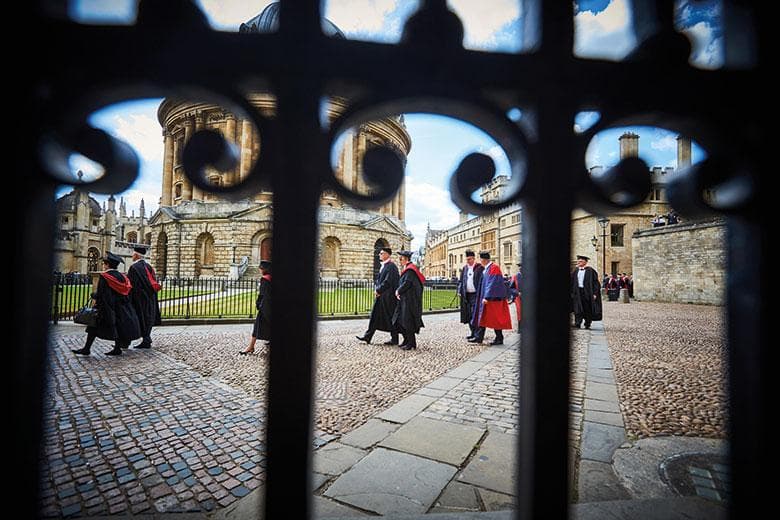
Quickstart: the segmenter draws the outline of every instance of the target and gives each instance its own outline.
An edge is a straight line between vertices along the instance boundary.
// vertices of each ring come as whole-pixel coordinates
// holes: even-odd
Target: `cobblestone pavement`
[[[642,302],[633,302],[629,305],[605,301],[604,318],[610,353],[614,364],[621,405],[627,433],[636,438],[664,435],[680,435],[719,438],[725,438],[727,417],[725,311],[723,307]]]
[[[425,417],[481,427],[505,433],[517,433],[518,423],[519,371],[519,336],[514,334],[506,334],[508,349],[456,387],[450,390],[419,415]],[[579,441],[581,430],[588,339],[589,331],[574,331],[571,343],[572,347],[570,419],[570,441],[576,445]]]
[[[110,350],[105,342],[97,341],[91,357],[79,357],[69,351],[83,345],[84,335],[60,335],[50,346],[50,389],[45,416],[45,458],[42,476],[42,516],[125,514],[146,512],[205,511],[230,504],[262,483],[264,470],[262,432],[265,412],[260,402],[215,380],[207,379],[156,350],[128,351],[122,357],[110,358],[98,352]]]
[[[263,438],[266,355],[240,356],[237,352],[246,345],[251,325],[159,328],[153,333],[154,347],[150,350],[127,350],[122,357],[111,358],[102,354],[110,349],[109,343],[97,339],[90,357],[75,356],[69,350],[82,347],[85,337],[81,327],[65,326],[52,328],[50,363],[50,392],[45,419],[45,459],[42,475],[41,515],[49,517],[209,510],[230,505],[264,483]],[[452,326],[453,315],[425,316],[427,326],[418,338],[419,350],[407,352],[382,344],[366,345],[353,338],[364,330],[365,320],[321,323],[318,355],[315,445],[322,445],[336,437],[332,433],[344,433],[487,347],[464,342],[466,326]],[[389,335],[378,332],[373,343],[382,343]]]

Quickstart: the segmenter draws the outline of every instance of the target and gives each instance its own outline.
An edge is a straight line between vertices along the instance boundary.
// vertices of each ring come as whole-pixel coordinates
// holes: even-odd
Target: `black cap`
[[[261,260],[259,265],[261,269],[268,271],[270,271],[272,266],[271,261],[265,260]]]
[[[133,247],[133,251],[142,255],[146,254],[148,250],[148,246],[142,245],[137,245]]]
[[[468,257],[475,257],[475,252],[471,250],[466,250],[465,252],[465,256]]]
[[[589,257],[582,255],[578,255],[576,256],[577,260],[583,259],[581,260],[589,261]]]
[[[119,256],[111,252],[107,252],[103,260],[108,263],[111,268],[116,268],[120,263],[124,263],[124,260]]]
[[[392,252],[391,248],[387,247],[383,247],[378,251],[383,251],[390,255],[392,254]]]
[[[490,259],[490,253],[487,251],[482,251],[479,253],[479,257],[482,259]]]
[[[522,264],[521,263],[517,263],[516,265],[518,268],[522,267]]]
[[[412,252],[407,250],[402,250],[404,251],[399,251],[396,253],[400,256],[403,256],[411,259],[411,258],[413,254]]]

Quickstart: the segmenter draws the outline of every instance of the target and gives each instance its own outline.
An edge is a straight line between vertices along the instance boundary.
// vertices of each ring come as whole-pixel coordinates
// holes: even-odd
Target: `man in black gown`
[[[375,281],[375,299],[373,304],[368,328],[363,336],[356,336],[359,340],[370,343],[375,331],[380,330],[390,332],[391,336],[390,341],[383,343],[387,345],[398,345],[398,331],[393,328],[392,320],[397,302],[395,291],[398,287],[399,277],[398,267],[390,260],[391,248],[381,248],[378,254],[381,264],[380,269]]]
[[[598,274],[595,270],[587,265],[589,258],[582,255],[577,255],[577,267],[571,274],[571,302],[572,310],[575,316],[574,328],[579,328],[584,320],[585,329],[589,329],[592,321],[601,321],[602,317],[601,284],[600,284]]]
[[[412,252],[408,251],[400,251],[399,253],[401,263],[403,267],[398,287],[395,293],[398,303],[392,320],[396,330],[402,334],[404,340],[399,347],[404,350],[417,349],[416,335],[424,325],[422,319],[422,301],[424,277],[417,267],[411,261]]]
[[[132,284],[132,289],[130,295],[132,303],[137,315],[141,329],[142,342],[134,348],[150,348],[152,343],[151,336],[152,326],[161,324],[161,318],[157,293],[160,289],[154,270],[144,259],[147,248],[139,245],[135,247],[132,257],[133,263],[128,271],[128,276]]]

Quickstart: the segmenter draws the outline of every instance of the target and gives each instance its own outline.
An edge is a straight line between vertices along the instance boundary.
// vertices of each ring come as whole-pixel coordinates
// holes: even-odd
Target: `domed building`
[[[262,152],[262,140],[251,122],[215,104],[168,98],[158,108],[158,119],[163,129],[164,149],[161,206],[149,221],[152,232],[152,259],[159,275],[172,277],[223,277],[254,276],[259,260],[272,258],[272,192],[262,192],[241,201],[228,201],[194,187],[184,176],[181,153],[191,135],[202,128],[218,132],[240,150],[238,166],[230,171],[207,170],[206,174],[212,185],[234,185],[246,177]],[[390,247],[394,250],[410,247],[412,236],[405,224],[405,192],[403,184],[394,199],[374,211],[359,210],[346,205],[334,192],[322,193],[319,223],[320,277],[326,278],[371,279],[378,266],[376,251],[381,247]],[[368,147],[379,145],[392,147],[405,158],[410,151],[411,141],[404,124],[403,116],[366,123],[348,133],[338,156],[336,174],[339,181],[354,191],[368,193],[359,159]],[[272,32],[278,26],[279,4],[271,4],[257,16],[240,26],[239,32]],[[269,93],[255,92],[247,95],[250,104],[265,116],[273,117],[276,99]],[[326,106],[327,117],[332,120],[345,111],[348,101],[340,98],[330,98]],[[340,30],[329,21],[323,29],[332,37],[344,37]]]

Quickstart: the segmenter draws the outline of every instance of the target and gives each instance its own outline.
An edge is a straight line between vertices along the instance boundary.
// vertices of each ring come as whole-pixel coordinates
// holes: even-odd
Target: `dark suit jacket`
[[[397,303],[395,292],[398,287],[400,275],[397,265],[390,260],[379,273],[375,281],[375,291],[379,292],[380,296],[375,299],[370,316],[369,329],[385,331],[393,331],[392,319]]]

